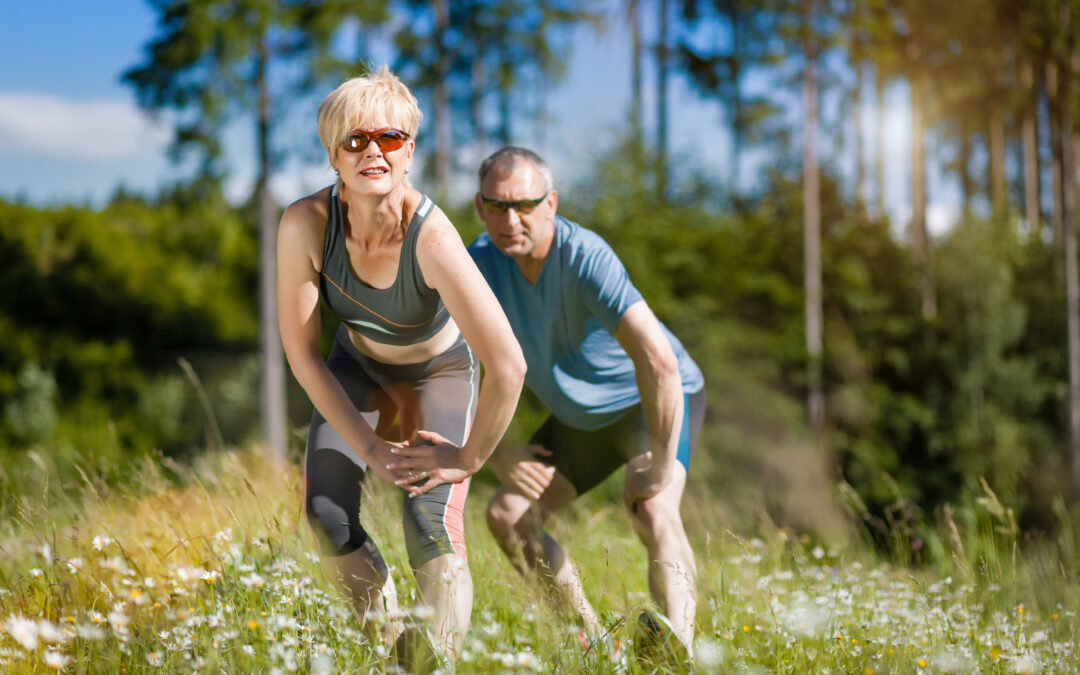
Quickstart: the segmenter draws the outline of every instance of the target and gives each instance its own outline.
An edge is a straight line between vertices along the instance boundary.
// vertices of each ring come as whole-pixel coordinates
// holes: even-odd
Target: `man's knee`
[[[680,526],[681,522],[677,507],[674,507],[659,495],[653,498],[637,501],[629,514],[639,535],[654,539],[659,537],[661,533],[668,529]]]

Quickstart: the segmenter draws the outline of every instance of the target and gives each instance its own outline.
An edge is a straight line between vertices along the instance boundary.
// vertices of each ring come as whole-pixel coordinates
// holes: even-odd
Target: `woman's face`
[[[376,123],[359,126],[350,133],[343,145],[333,149],[328,149],[331,165],[339,174],[342,182],[347,189],[358,194],[381,195],[389,194],[403,182],[407,171],[413,160],[414,142],[408,135],[382,120],[377,119]],[[390,149],[404,139],[398,148]]]

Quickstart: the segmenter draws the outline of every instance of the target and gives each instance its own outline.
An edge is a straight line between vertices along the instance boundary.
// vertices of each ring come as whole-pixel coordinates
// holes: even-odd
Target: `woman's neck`
[[[344,217],[348,224],[352,238],[373,243],[379,242],[401,229],[404,223],[406,188],[402,185],[388,193],[380,195],[358,194],[339,182],[339,197],[342,203]]]

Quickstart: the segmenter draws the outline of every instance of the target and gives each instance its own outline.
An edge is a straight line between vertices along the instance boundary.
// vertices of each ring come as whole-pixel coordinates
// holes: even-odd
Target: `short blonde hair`
[[[318,108],[318,132],[322,145],[328,149],[336,148],[342,144],[353,129],[371,130],[376,121],[387,123],[407,133],[415,139],[422,115],[416,99],[396,75],[384,64],[375,72],[346,80],[324,99]]]

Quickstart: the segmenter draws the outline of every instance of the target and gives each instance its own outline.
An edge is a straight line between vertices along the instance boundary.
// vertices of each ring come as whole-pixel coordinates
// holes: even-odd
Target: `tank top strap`
[[[433,200],[422,194],[422,199],[415,211],[405,235],[400,263],[405,269],[411,269],[415,287],[419,290],[429,289],[423,277],[416,254],[416,248],[420,230],[434,206]]]

